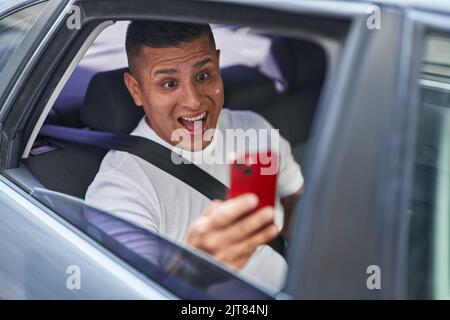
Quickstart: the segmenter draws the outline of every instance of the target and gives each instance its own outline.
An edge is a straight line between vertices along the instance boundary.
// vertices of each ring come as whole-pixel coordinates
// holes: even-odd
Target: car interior
[[[247,28],[213,25],[217,45],[221,52],[222,67],[221,71],[225,90],[225,107],[232,109],[246,109],[262,114],[290,142],[295,159],[304,167],[310,131],[327,70],[327,53],[321,45],[309,39],[295,39],[271,35]],[[125,59],[124,40],[127,22],[120,22],[113,26],[105,29],[95,41],[79,63],[65,85],[45,120],[45,124],[88,130],[128,133],[132,131],[144,114],[142,108],[136,107],[123,81],[123,74],[127,69]],[[45,188],[57,191],[83,199],[86,191],[96,174],[106,151],[95,147],[82,145],[39,135],[34,143],[29,155],[22,161],[29,171]],[[255,56],[255,45],[251,54],[252,48],[241,48],[241,56],[232,52],[230,48],[237,47],[241,44],[256,45],[254,41],[267,50],[256,50],[259,56]]]

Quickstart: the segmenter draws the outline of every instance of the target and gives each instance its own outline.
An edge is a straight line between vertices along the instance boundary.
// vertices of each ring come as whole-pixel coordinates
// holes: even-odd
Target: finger
[[[247,239],[229,247],[228,249],[222,250],[215,255],[217,259],[225,262],[235,266],[244,260],[247,261],[251,256],[254,252],[258,246],[266,244],[275,239],[279,232],[278,228],[275,224],[270,224],[259,231]]]
[[[231,224],[246,214],[255,209],[258,203],[258,199],[256,195],[248,193],[226,201],[212,209],[210,215],[211,219],[210,223],[212,228],[223,228]]]
[[[228,227],[219,232],[214,236],[222,240],[216,241],[224,246],[232,245],[243,240],[244,239],[248,238],[261,229],[269,224],[273,223],[275,214],[273,207],[268,206],[261,209],[256,212],[249,214]]]
[[[218,199],[214,200],[213,200],[208,207],[207,207],[203,213],[203,214],[207,216],[211,215],[212,211],[213,213],[216,207],[224,202],[221,200],[216,200]]]
[[[233,262],[233,264],[231,266],[238,270],[245,266],[245,265],[248,261],[250,259],[251,255],[250,256],[241,258]]]
[[[271,224],[263,228],[261,231],[260,231],[251,236],[248,240],[242,242],[236,245],[236,255],[237,253],[236,259],[238,259],[246,256],[249,252],[253,253],[258,246],[267,244],[277,237],[279,233],[278,227],[274,224]]]

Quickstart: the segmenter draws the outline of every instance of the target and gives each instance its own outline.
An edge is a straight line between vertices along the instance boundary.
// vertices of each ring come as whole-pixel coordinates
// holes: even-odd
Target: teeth
[[[203,119],[206,115],[206,112],[203,112],[203,113],[196,117],[189,118],[185,117],[182,117],[183,120],[190,121],[195,121]]]

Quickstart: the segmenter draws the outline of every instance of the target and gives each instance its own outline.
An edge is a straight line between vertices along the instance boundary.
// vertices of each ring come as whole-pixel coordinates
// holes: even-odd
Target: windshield
[[[215,264],[210,260],[177,245],[159,236],[85,204],[81,201],[63,194],[43,189],[35,188],[32,195],[73,225],[154,281],[177,296],[182,299],[274,299],[271,295],[260,290]]]
[[[0,16],[15,8],[23,6],[29,3],[38,2],[35,0],[2,0],[0,3]]]
[[[28,7],[25,9],[17,11],[2,18],[0,16],[0,74],[13,56],[26,36],[31,30],[34,23],[45,7],[46,3],[45,2],[40,4]],[[0,6],[4,6],[3,2]],[[1,9],[0,14],[1,16]]]

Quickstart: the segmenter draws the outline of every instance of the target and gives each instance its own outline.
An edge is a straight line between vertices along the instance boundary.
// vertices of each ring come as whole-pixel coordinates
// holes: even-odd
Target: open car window
[[[77,199],[50,190],[35,188],[31,195],[57,213],[64,219],[122,259],[143,274],[163,287],[181,299],[254,299],[263,300],[274,299],[273,295],[243,280],[215,263],[205,256],[181,247],[164,238],[88,205]]]
[[[231,110],[250,110],[264,117],[290,142],[293,157],[301,167],[306,156],[310,130],[317,109],[318,101],[329,65],[325,48],[313,39],[284,37],[260,29],[239,26],[211,25],[217,47],[221,52],[220,60],[221,74],[224,84],[224,107]],[[125,35],[129,21],[119,21],[101,31],[80,58],[66,83],[55,99],[43,126],[56,126],[63,129],[77,129],[79,135],[91,131],[131,133],[145,113],[135,105],[123,81],[123,74],[128,70],[125,48]],[[176,292],[176,287],[188,288],[176,295],[186,298],[201,298],[265,299],[270,297],[235,277],[240,273],[220,271],[220,266],[211,267],[212,258],[207,257],[208,263],[198,264],[196,258],[184,258],[187,251],[172,243],[168,244],[156,236],[139,229],[144,234],[150,238],[142,241],[156,243],[144,252],[126,247],[125,260],[152,279],[158,280],[173,276],[170,270],[166,275],[161,275],[178,253],[187,262],[179,262],[182,275],[176,274],[177,280],[172,280],[167,285],[171,292]],[[87,190],[98,172],[107,150],[68,141],[59,136],[48,137],[42,128],[29,153],[24,155],[23,164],[43,187],[85,200]],[[282,289],[285,273],[275,273],[267,267],[267,273],[275,274],[277,286],[267,280],[260,283],[263,287]],[[83,211],[86,205],[78,204],[76,220],[80,229],[85,231],[89,215]],[[194,269],[193,273],[207,274],[207,292],[203,283],[198,284],[192,272],[186,273],[185,269]],[[105,248],[123,257],[122,242]],[[263,280],[244,270],[241,275],[248,281]],[[286,263],[281,256],[277,265],[284,269]],[[173,249],[162,251],[160,242]],[[52,209],[65,216],[65,210],[58,210],[51,205]],[[159,252],[165,252],[163,261],[159,261]],[[188,283],[180,285],[180,281]]]

